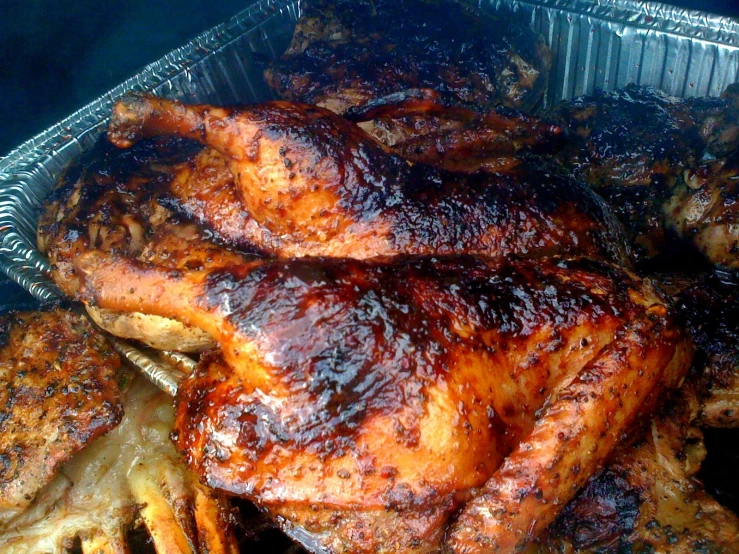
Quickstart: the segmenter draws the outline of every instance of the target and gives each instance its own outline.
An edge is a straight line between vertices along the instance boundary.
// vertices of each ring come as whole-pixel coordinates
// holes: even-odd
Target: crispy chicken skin
[[[108,137],[115,146],[126,147],[145,137],[167,134],[199,140],[219,153],[207,149],[171,183],[176,196],[171,205],[213,229],[223,240],[281,257],[320,256],[364,258],[386,255],[467,254],[539,256],[560,253],[625,260],[619,227],[599,197],[555,169],[530,161],[505,172],[468,174],[447,172],[419,164],[413,165],[390,153],[355,125],[324,109],[286,102],[270,102],[237,110],[207,106],[189,106],[156,97],[129,97],[115,104]],[[234,189],[224,189],[224,160],[234,177]],[[218,192],[214,197],[202,190]]]
[[[719,99],[703,98],[684,100],[670,96],[652,87],[641,87],[633,84],[611,93],[600,91],[593,96],[584,96],[563,102],[549,115],[569,130],[568,144],[559,156],[568,168],[595,188],[609,203],[625,226],[637,259],[647,259],[656,256],[665,246],[665,215],[662,207],[672,197],[674,185],[683,179],[683,171],[696,167],[703,154],[716,117],[720,116],[726,103]]]
[[[99,332],[81,315],[60,308],[44,312],[15,313],[0,317],[0,528],[28,507],[40,489],[52,480],[60,466],[92,440],[115,427],[123,416],[118,381],[120,360]]]
[[[76,298],[78,284],[73,265],[79,255],[93,248],[100,249],[171,268],[195,269],[244,261],[243,256],[213,242],[202,229],[172,213],[161,204],[162,194],[179,165],[196,154],[202,148],[195,143],[174,139],[157,139],[144,142],[129,150],[116,149],[106,140],[102,140],[66,170],[42,213],[38,229],[39,250],[48,254],[53,267],[52,275],[56,284],[70,297]],[[96,323],[113,335],[140,340],[155,348],[185,351],[199,351],[213,346],[209,337],[200,330],[184,326],[177,321],[135,313],[126,315],[90,307],[88,311]]]
[[[663,393],[677,385],[690,363],[692,348],[652,286],[617,268],[592,261],[449,258],[399,258],[369,261],[312,258],[264,261],[218,270],[194,272],[169,271],[91,251],[77,261],[87,301],[104,308],[142,311],[175,318],[209,332],[219,344],[220,353],[204,357],[198,370],[182,383],[177,403],[176,440],[188,463],[210,487],[251,498],[282,519],[293,535],[333,552],[429,552],[439,548],[450,513],[465,505],[445,541],[452,552],[508,551],[531,540],[548,525],[582,485],[609,458],[617,443],[654,408]]]
[[[410,0],[402,2],[391,0],[315,0],[304,4],[292,42],[282,58],[273,62],[264,74],[268,83],[282,98],[319,105],[341,114],[349,107],[361,105],[372,99],[415,88],[429,88],[441,94],[445,104],[485,110],[500,104],[513,108],[530,109],[539,101],[545,89],[551,63],[551,55],[542,38],[510,14],[493,16],[466,4],[445,0]]]

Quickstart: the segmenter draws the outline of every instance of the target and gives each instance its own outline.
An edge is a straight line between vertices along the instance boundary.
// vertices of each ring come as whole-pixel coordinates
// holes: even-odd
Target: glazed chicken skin
[[[204,329],[217,340],[221,352],[203,357],[198,370],[181,384],[177,400],[176,441],[187,462],[210,487],[253,499],[275,516],[286,519],[286,530],[310,548],[333,552],[431,552],[440,549],[450,514],[465,505],[445,541],[452,552],[510,551],[535,537],[611,454],[616,444],[654,408],[663,393],[677,385],[690,363],[691,347],[654,288],[619,269],[591,261],[448,258],[399,258],[369,261],[312,258],[264,261],[212,271],[173,272],[94,252],[83,255],[77,263],[87,301],[104,308],[142,311],[176,319]]]
[[[177,216],[162,205],[163,193],[180,164],[195,156],[202,147],[190,141],[168,138],[145,141],[128,150],[116,149],[104,138],[65,171],[41,214],[37,235],[39,250],[49,256],[54,281],[66,295],[76,298],[79,285],[74,269],[74,260],[89,249],[100,249],[174,269],[196,269],[240,263],[245,260],[245,256],[214,242],[200,227]],[[121,314],[89,307],[89,313],[96,323],[115,336],[141,341],[155,348],[188,352],[204,350],[213,346],[211,338],[198,329],[190,328],[172,320],[139,314]]]
[[[174,198],[169,206],[206,225],[229,243],[279,257],[318,256],[365,258],[388,255],[471,254],[540,256],[559,253],[625,260],[619,227],[601,200],[589,190],[539,162],[524,163],[506,172],[466,174],[441,171],[421,164],[412,165],[388,152],[356,126],[326,109],[285,102],[270,102],[236,110],[206,106],[189,106],[159,98],[138,96],[125,99],[115,104],[108,136],[113,144],[124,148],[147,136],[172,135],[198,140],[209,146],[171,185]],[[233,177],[233,189],[227,188],[226,166]]]
[[[461,3],[447,0],[413,0],[401,2],[390,0],[315,0],[305,3],[291,43],[282,58],[271,63],[265,73],[268,84],[283,98],[318,105],[342,114],[350,107],[363,105],[370,100],[416,88],[428,88],[442,95],[445,105],[466,107],[475,110],[488,110],[499,104],[512,108],[527,110],[532,108],[543,95],[551,63],[551,55],[542,38],[510,15],[495,16]]]
[[[3,316],[0,322],[0,529],[8,525],[29,506],[39,491],[52,480],[63,464],[95,438],[116,427],[123,414],[118,380],[121,362],[101,334],[81,315],[62,309],[53,309],[45,312],[16,313]]]

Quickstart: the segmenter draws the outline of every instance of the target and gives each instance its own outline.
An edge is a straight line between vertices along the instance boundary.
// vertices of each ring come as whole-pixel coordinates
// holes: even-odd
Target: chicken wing
[[[209,332],[219,342],[220,353],[204,357],[198,370],[181,385],[177,406],[177,443],[186,460],[210,487],[252,498],[280,519],[293,538],[331,552],[430,552],[440,547],[450,514],[467,502],[447,536],[448,548],[456,552],[508,551],[529,541],[545,528],[637,423],[653,409],[664,392],[676,386],[690,363],[692,349],[654,288],[618,268],[590,261],[451,258],[398,258],[370,261],[310,258],[264,261],[212,271],[172,272],[92,252],[77,261],[87,301],[106,308],[142,311],[175,318]]]
[[[0,528],[26,509],[40,490],[53,479],[60,466],[92,440],[114,428],[123,416],[118,382],[121,361],[99,332],[82,316],[63,309],[55,309],[47,312],[15,313],[0,318],[0,454]]]
[[[543,256],[553,253],[581,254],[625,261],[619,226],[597,195],[552,168],[532,161],[505,172],[466,174],[441,171],[421,164],[412,165],[392,154],[356,126],[327,110],[301,104],[274,101],[237,110],[207,106],[189,106],[159,98],[138,96],[119,101],[114,108],[108,137],[116,146],[127,147],[143,137],[167,134],[196,139],[213,148],[201,154],[193,167],[179,174],[171,186],[176,196],[172,206],[214,229],[223,240],[278,256],[328,256],[361,258],[399,254],[466,254]],[[223,188],[225,163],[233,174],[234,188]]]

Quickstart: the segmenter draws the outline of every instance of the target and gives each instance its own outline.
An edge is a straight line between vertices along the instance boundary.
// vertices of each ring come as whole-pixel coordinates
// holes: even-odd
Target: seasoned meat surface
[[[363,104],[370,100],[410,89],[427,88],[440,94],[445,105],[461,106],[477,110],[491,109],[500,103],[511,108],[531,109],[543,95],[551,63],[551,55],[542,38],[511,14],[492,15],[463,3],[447,0],[412,0],[400,2],[392,0],[314,0],[303,5],[292,42],[282,58],[273,62],[265,73],[268,84],[284,98],[314,104],[342,113],[349,107]]]
[[[725,553],[739,553],[739,518],[707,494],[695,476],[706,454],[700,430],[694,426],[700,409],[699,394],[695,383],[690,383],[668,400],[661,413],[653,419],[643,435],[634,443],[621,446],[613,462],[601,473],[592,479],[563,511],[555,522],[529,551],[539,553],[555,553],[575,551],[580,553],[665,552],[687,554],[706,552]]]
[[[697,347],[696,369],[700,372],[704,389],[700,389],[700,424],[709,427],[739,427],[739,293],[735,286],[722,283],[715,274],[702,274],[690,277],[671,275],[661,278],[662,287],[669,292],[692,335]]]
[[[563,102],[551,115],[570,131],[568,145],[560,155],[566,166],[596,189],[614,209],[626,228],[638,260],[656,256],[665,247],[665,216],[663,206],[673,196],[675,184],[682,180],[684,171],[697,167],[706,147],[706,139],[712,128],[707,122],[720,115],[725,106],[723,100],[705,98],[685,100],[672,97],[652,87],[641,87],[633,84],[619,90],[581,97]]]
[[[118,379],[121,362],[100,333],[81,315],[62,309],[55,309],[45,312],[14,313],[0,317],[0,528],[28,507],[40,489],[50,482],[63,464],[95,438],[114,428],[122,418],[122,411]]]
[[[664,206],[668,228],[713,264],[735,271],[739,269],[739,155],[725,160],[707,163],[691,172],[686,179],[675,186],[671,197]]]
[[[282,519],[292,534],[334,552],[425,552],[439,547],[450,514],[467,502],[446,538],[452,552],[510,551],[544,529],[573,495],[609,457],[620,440],[655,407],[663,393],[676,386],[690,364],[692,348],[652,286],[619,269],[591,261],[407,257],[369,261],[311,258],[265,261],[211,271],[176,273],[91,251],[78,261],[86,300],[106,309],[137,310],[178,319],[211,333],[221,352],[203,358],[199,369],[181,385],[177,408],[177,442],[189,465],[212,487],[251,498]]]
[[[67,294],[75,298],[78,284],[73,265],[76,258],[89,249],[101,249],[175,269],[195,269],[244,261],[242,256],[212,241],[207,232],[172,213],[161,204],[161,198],[178,165],[194,156],[202,148],[194,142],[172,139],[157,139],[144,142],[129,150],[116,149],[104,138],[88,152],[67,169],[60,179],[58,187],[46,204],[38,228],[39,250],[48,254],[54,269],[52,274],[55,282]],[[117,313],[91,308],[90,314],[98,324],[114,335],[141,340],[154,347],[173,350],[196,351],[213,346],[208,337],[198,330],[186,327],[175,321],[133,314],[124,317]]]
[[[166,134],[200,140],[214,150],[205,150],[171,183],[175,198],[170,206],[212,228],[223,240],[281,257],[326,256],[365,258],[384,255],[465,254],[540,256],[559,253],[625,260],[618,224],[598,197],[556,169],[534,160],[497,173],[468,173],[442,171],[420,164],[410,165],[403,159],[389,153],[359,128],[327,110],[301,104],[273,102],[236,109],[186,105],[153,97],[128,97],[115,105],[109,133],[110,141],[124,148],[145,137]],[[233,176],[233,186],[223,177],[226,165]]]

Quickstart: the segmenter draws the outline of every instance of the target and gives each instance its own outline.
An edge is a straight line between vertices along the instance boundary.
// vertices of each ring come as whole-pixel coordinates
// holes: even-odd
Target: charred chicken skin
[[[99,332],[81,315],[60,308],[45,312],[9,314],[0,319],[0,529],[9,524],[30,505],[37,493],[52,480],[61,466],[94,439],[115,427],[123,416],[118,379],[121,361]]]
[[[387,255],[471,254],[540,256],[558,253],[624,260],[619,226],[601,200],[586,188],[539,162],[527,162],[505,172],[468,174],[438,170],[421,164],[410,165],[400,157],[394,156],[355,125],[326,110],[302,104],[271,102],[237,110],[204,106],[189,106],[159,98],[138,96],[119,101],[114,108],[108,137],[115,146],[126,147],[145,137],[167,135],[196,139],[209,146],[189,169],[179,174],[172,184],[172,207],[213,229],[224,241],[279,257],[318,256],[365,258]],[[226,166],[234,178],[230,189],[224,175]]]
[[[725,103],[719,99],[707,98],[684,100],[672,97],[652,87],[629,85],[621,90],[577,98],[563,102],[550,116],[569,130],[569,140],[560,157],[568,168],[595,188],[609,203],[625,226],[637,258],[641,260],[652,258],[664,249],[666,225],[664,206],[674,194],[674,187],[682,181],[684,172],[697,167],[704,152],[714,119],[722,113]]]
[[[266,70],[266,80],[283,98],[322,106],[341,114],[349,107],[362,105],[371,100],[411,89],[426,88],[438,92],[446,105],[488,110],[501,103],[507,107],[528,110],[537,103],[545,89],[551,63],[551,55],[542,38],[511,16],[492,16],[465,4],[446,0],[415,0],[400,2],[389,0],[315,0],[304,5],[291,43],[284,55]]]
[[[661,286],[673,297],[676,307],[691,333],[697,348],[695,365],[701,376],[699,425],[706,427],[739,427],[739,295],[735,285],[724,284],[713,274],[704,274],[696,277],[669,275],[661,279]]]
[[[199,369],[182,383],[177,403],[176,441],[188,464],[212,487],[252,499],[285,522],[288,532],[310,546],[333,552],[430,552],[445,546],[455,552],[509,551],[528,542],[546,527],[638,421],[651,412],[664,392],[676,386],[689,366],[692,346],[674,322],[663,300],[650,285],[615,267],[590,261],[453,258],[398,258],[369,261],[311,258],[263,261],[211,271],[175,272],[92,251],[77,260],[86,300],[100,307],[170,316],[210,333],[218,343],[221,352],[203,357]],[[460,506],[464,506],[444,539],[448,518]]]

